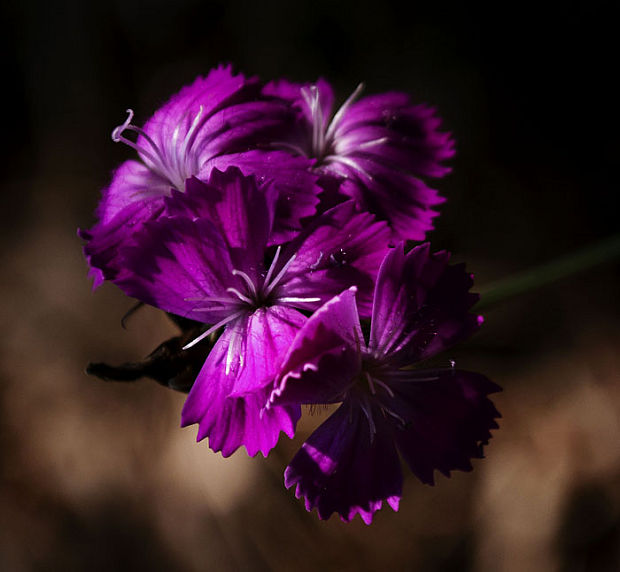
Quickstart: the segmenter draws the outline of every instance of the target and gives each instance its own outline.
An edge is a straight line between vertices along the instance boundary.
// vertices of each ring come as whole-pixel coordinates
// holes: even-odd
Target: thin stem
[[[577,251],[536,267],[495,282],[481,289],[481,299],[474,308],[478,311],[490,307],[504,300],[536,289],[587,269],[612,260],[620,256],[620,235],[616,235]]]

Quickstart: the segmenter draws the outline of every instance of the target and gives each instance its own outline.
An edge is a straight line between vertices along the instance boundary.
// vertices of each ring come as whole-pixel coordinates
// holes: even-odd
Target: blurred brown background
[[[435,248],[449,248],[475,272],[480,286],[618,232],[617,188],[618,156],[617,26],[608,3],[598,2],[574,12],[544,4],[503,6],[502,14],[466,5],[456,10],[434,3],[411,3],[406,10],[391,2],[255,2],[190,0],[2,2],[3,105],[1,244],[3,334],[0,351],[0,570],[225,570],[614,571],[620,569],[620,342],[618,264],[608,264],[489,309],[483,332],[445,357],[465,368],[483,372],[505,388],[495,401],[505,417],[475,471],[439,479],[434,489],[407,478],[400,513],[382,509],[371,528],[360,523],[320,522],[282,484],[282,468],[319,418],[307,415],[294,442],[283,439],[270,459],[250,459],[241,451],[226,461],[194,441],[195,429],[178,429],[183,396],[148,381],[116,386],[87,377],[82,371],[89,360],[117,362],[142,358],[175,329],[156,310],[141,310],[123,331],[119,320],[133,303],[109,285],[92,294],[75,228],[91,226],[98,196],[112,169],[132,152],[111,142],[109,134],[132,106],[140,123],[182,85],[224,60],[246,73],[306,81],[323,75],[333,82],[343,100],[362,79],[371,93],[396,88],[437,106],[459,146],[452,176],[437,184],[449,199],[431,237]]]

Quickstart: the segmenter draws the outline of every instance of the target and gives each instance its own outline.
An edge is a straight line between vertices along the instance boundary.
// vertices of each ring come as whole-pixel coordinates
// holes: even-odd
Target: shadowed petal
[[[237,278],[230,273],[232,265],[227,247],[218,231],[209,220],[204,219],[193,221],[186,218],[164,218],[154,222],[146,223],[135,237],[137,246],[125,248],[122,253],[124,270],[114,282],[127,294],[169,312],[205,323],[215,323],[231,313],[228,308],[212,302],[200,302],[203,298],[225,295],[227,287],[236,283]]]
[[[429,484],[434,484],[433,471],[438,470],[448,477],[452,470],[471,471],[470,459],[483,457],[482,446],[488,443],[491,436],[490,430],[498,427],[495,419],[501,416],[486,396],[502,389],[482,375],[460,370],[436,370],[400,371],[388,382],[395,395],[392,399],[386,395],[381,398],[382,404],[406,422],[404,428],[398,423],[394,430],[394,436],[399,450],[415,475],[423,482]]]
[[[374,513],[381,508],[384,499],[397,511],[402,489],[402,472],[390,430],[380,412],[376,412],[376,433],[372,438],[367,419],[357,406],[346,402],[313,433],[293,459],[285,471],[285,484],[287,488],[295,486],[295,493],[298,498],[304,497],[307,510],[318,509],[319,518],[326,519],[334,512],[338,513],[343,521],[350,522],[358,513],[366,524],[370,524]]]
[[[345,179],[340,189],[342,193],[356,200],[360,207],[376,215],[378,219],[387,221],[390,226],[394,240],[423,240],[427,232],[433,229],[433,220],[438,214],[434,207],[445,201],[437,192],[420,179],[411,175],[383,165],[375,160],[363,158],[357,158],[346,163],[335,161],[327,166],[324,170]]]
[[[163,195],[170,192],[170,184],[155,175],[142,164],[136,161],[126,161],[116,170],[111,184],[102,192],[102,198],[96,211],[99,221],[91,230],[79,230],[78,235],[87,242],[84,247],[84,252],[90,267],[90,274],[94,279],[93,288],[97,287],[106,279],[114,279],[121,268],[118,253],[120,246],[131,244],[132,236],[144,222],[155,219],[163,210]]]
[[[425,105],[412,105],[408,94],[396,92],[366,96],[353,103],[338,125],[335,137],[337,154],[372,158],[386,166],[418,176],[433,177],[442,177],[451,170],[440,163],[452,157],[454,153],[454,143],[450,134],[438,131],[441,123],[433,108]]]
[[[375,221],[374,217],[368,213],[356,211],[356,206],[351,200],[331,209],[311,222],[305,231],[288,246],[283,257],[285,261],[295,253],[296,258],[289,267],[283,282],[284,295],[298,297],[320,297],[321,302],[308,303],[300,308],[315,309],[347,287],[354,286],[358,288],[357,296],[359,313],[362,317],[370,316],[372,291],[378,269],[388,248],[389,230],[384,223]]]
[[[386,256],[380,269],[375,290],[369,349],[377,357],[388,358],[393,366],[408,365],[434,355],[473,333],[481,323],[481,318],[468,312],[477,299],[477,295],[468,292],[472,284],[471,276],[465,273],[463,265],[448,266],[449,254],[445,252],[430,254],[430,246],[426,243],[415,248],[405,255],[401,244]]]

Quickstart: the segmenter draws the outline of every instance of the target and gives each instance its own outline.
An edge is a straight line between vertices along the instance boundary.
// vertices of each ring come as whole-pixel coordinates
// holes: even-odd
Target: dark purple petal
[[[300,85],[283,82],[267,85],[263,93],[287,102],[299,112],[298,122],[288,124],[288,132],[281,142],[273,142],[274,146],[317,159],[316,169],[323,175],[332,178],[334,184],[344,183],[339,191],[356,200],[361,207],[389,222],[395,240],[423,240],[427,232],[433,228],[432,219],[439,213],[432,208],[444,201],[422,178],[444,176],[451,170],[442,163],[454,155],[454,143],[450,134],[439,131],[441,122],[433,109],[425,105],[413,105],[406,94],[394,92],[366,97],[356,101],[362,86],[358,87],[334,114],[330,116],[333,102],[333,94],[327,82],[320,81],[315,85]]]
[[[365,347],[355,300],[355,288],[351,288],[328,302],[313,314],[297,334],[286,355],[270,399],[270,404],[328,403],[342,400],[344,392],[350,387],[354,379],[361,371],[360,351]]]
[[[338,513],[343,521],[350,522],[358,513],[366,524],[370,524],[374,513],[380,509],[384,500],[397,511],[402,489],[402,472],[389,427],[380,412],[376,411],[376,432],[372,437],[367,419],[358,407],[347,401],[313,433],[293,459],[285,471],[285,484],[287,488],[295,486],[295,493],[298,498],[304,497],[307,510],[318,509],[319,518],[326,519],[334,512]]]
[[[370,316],[372,291],[379,266],[388,248],[389,238],[389,230],[385,223],[375,221],[374,217],[368,213],[356,211],[356,207],[352,200],[331,209],[311,222],[298,238],[292,241],[284,252],[283,260],[288,260],[293,254],[297,257],[290,266],[282,282],[282,296],[303,298],[312,297],[319,297],[321,301],[299,305],[308,309],[315,309],[350,286],[358,286],[358,307],[361,317]]]
[[[502,389],[482,375],[460,370],[449,369],[445,370],[402,370],[386,380],[394,394],[393,398],[384,395],[381,400],[383,406],[403,420],[405,424],[395,422],[394,435],[399,450],[415,475],[423,482],[429,484],[434,484],[433,471],[437,470],[449,477],[452,470],[470,471],[471,467],[470,459],[483,457],[482,447],[491,437],[490,430],[498,427],[495,419],[501,417],[490,400],[486,396]]]
[[[471,276],[465,273],[463,265],[448,267],[449,254],[445,252],[430,254],[430,246],[426,243],[415,248],[404,256],[402,244],[388,254],[382,264],[376,283],[369,346],[369,351],[377,357],[387,360],[396,367],[408,365],[434,355],[473,333],[481,323],[481,317],[469,314],[469,310],[479,297],[468,292],[472,284]]]
[[[433,220],[439,213],[432,208],[445,201],[435,190],[426,185],[421,179],[383,164],[373,159],[362,157],[348,158],[346,163],[336,160],[325,167],[324,171],[345,178],[339,191],[356,200],[362,208],[377,215],[377,219],[387,221],[391,228],[395,239],[423,240],[427,232],[433,229]]]
[[[246,175],[255,175],[260,186],[271,181],[278,195],[275,211],[274,227],[268,245],[280,244],[293,238],[301,228],[301,220],[315,214],[319,200],[317,196],[321,189],[317,184],[318,175],[311,172],[314,161],[301,157],[297,157],[282,151],[260,151],[256,150],[235,154],[229,154],[216,157],[204,165],[201,173],[204,177],[214,168],[223,170],[229,166],[236,166]]]
[[[102,198],[95,212],[100,222],[104,224],[109,223],[127,208],[135,208],[137,203],[144,205],[149,202],[155,200],[161,201],[162,197],[170,194],[171,186],[169,182],[153,173],[143,164],[137,161],[130,160],[122,163],[113,174],[111,183],[102,193]]]
[[[94,279],[94,288],[98,287],[105,279],[113,280],[120,270],[118,255],[120,246],[131,244],[132,236],[144,222],[155,219],[163,210],[163,195],[171,191],[168,183],[155,175],[142,164],[136,161],[125,161],[115,172],[110,186],[105,189],[96,212],[99,222],[88,231],[79,230],[78,235],[86,241],[84,252],[90,267],[90,274]]]
[[[438,131],[441,121],[435,114],[435,110],[425,105],[412,105],[408,96],[402,93],[393,92],[365,97],[352,104],[337,126],[335,137],[335,154],[359,157],[373,157],[387,166],[404,171],[416,176],[441,177],[451,170],[440,163],[452,157],[454,153],[454,143],[450,134]]]
[[[256,311],[248,316],[244,316],[228,325],[216,343],[190,392],[182,411],[182,426],[199,423],[198,440],[209,437],[209,447],[215,451],[222,451],[223,456],[228,456],[243,445],[251,457],[260,450],[265,457],[276,444],[281,430],[292,438],[300,412],[299,406],[272,407],[265,410],[270,388],[268,384],[275,374],[281,358],[306,319],[303,315],[289,308],[273,307]]]
[[[232,265],[228,248],[217,228],[207,219],[193,220],[186,218],[174,218],[162,217],[157,221],[145,223],[139,233],[134,234],[136,245],[122,250],[123,271],[115,280],[116,284],[127,294],[169,312],[202,322],[215,323],[231,313],[228,308],[202,299],[215,296],[228,296],[225,288],[240,285],[242,280],[231,273]]]

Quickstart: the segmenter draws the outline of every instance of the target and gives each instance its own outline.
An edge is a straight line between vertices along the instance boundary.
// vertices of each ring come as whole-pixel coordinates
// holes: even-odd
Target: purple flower
[[[434,355],[475,331],[483,319],[467,312],[479,297],[468,292],[473,281],[462,265],[448,266],[449,254],[442,252],[430,255],[427,243],[404,255],[402,245],[389,252],[382,263],[377,280],[368,343],[364,339],[356,305],[354,288],[345,291],[315,312],[296,336],[285,358],[267,408],[294,403],[343,403],[311,436],[285,470],[286,488],[296,486],[296,497],[304,497],[308,511],[317,506],[320,519],[326,519],[335,511],[346,522],[358,514],[368,524],[384,500],[397,511],[402,489],[402,475],[397,450],[421,482],[433,484],[435,468],[448,477],[451,470],[471,470],[470,458],[482,458],[482,445],[487,443],[499,413],[485,396],[501,389],[480,374],[454,369],[413,369],[412,365]]]
[[[301,156],[317,159],[317,170],[324,175],[324,186],[332,187],[331,180],[342,181],[339,192],[357,201],[362,207],[388,222],[396,239],[423,240],[427,231],[433,228],[432,220],[438,213],[432,209],[444,200],[423,181],[420,177],[442,177],[450,170],[441,163],[454,155],[454,146],[450,134],[438,131],[440,121],[435,115],[433,109],[423,105],[413,105],[406,93],[392,92],[365,97],[356,101],[362,90],[361,84],[337,111],[333,112],[334,95],[330,85],[320,78],[316,84],[302,85],[281,81],[268,84],[264,90],[265,94],[288,102],[298,111],[298,121],[282,142],[278,142],[275,146],[287,149]]]
[[[271,239],[275,242],[287,240],[300,226],[300,219],[315,214],[317,202],[316,176],[309,172],[314,162],[279,151],[258,151],[257,146],[262,142],[270,140],[270,133],[290,116],[290,110],[274,100],[268,101],[260,95],[260,84],[256,78],[247,79],[240,75],[233,75],[229,65],[211,71],[206,78],[200,78],[174,96],[151,117],[142,128],[132,124],[133,111],[129,110],[127,120],[113,131],[112,138],[135,149],[139,160],[127,160],[115,172],[110,185],[105,190],[97,210],[98,222],[90,231],[80,231],[80,236],[88,241],[85,250],[96,286],[106,279],[115,279],[120,269],[117,253],[120,246],[131,241],[133,234],[143,222],[156,218],[163,210],[163,198],[169,196],[173,190],[184,192],[186,179],[195,176],[206,180],[214,167],[238,166],[245,175],[253,174],[273,181],[278,191],[278,205]],[[135,141],[126,136],[129,131],[138,134]]]
[[[362,294],[362,307],[370,311],[372,286],[388,244],[389,230],[367,213],[357,213],[352,201],[338,206],[315,219],[292,241],[275,249],[270,246],[277,194],[273,184],[258,188],[254,177],[244,177],[238,169],[230,168],[224,172],[214,169],[207,184],[195,178],[187,180],[185,193],[173,191],[171,197],[164,199],[165,213],[156,220],[144,223],[134,237],[135,245],[121,250],[122,271],[115,281],[126,293],[166,311],[211,325],[187,349],[224,327],[187,398],[182,415],[182,426],[199,423],[198,441],[209,436],[209,446],[227,457],[243,444],[251,457],[259,451],[266,455],[275,444],[281,430],[291,436],[300,413],[298,405],[275,407],[262,413],[279,361],[307,319],[302,311],[312,311],[345,287],[356,283]]]

